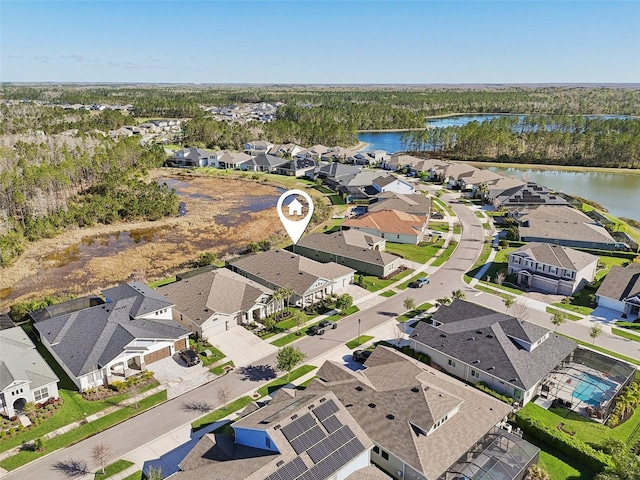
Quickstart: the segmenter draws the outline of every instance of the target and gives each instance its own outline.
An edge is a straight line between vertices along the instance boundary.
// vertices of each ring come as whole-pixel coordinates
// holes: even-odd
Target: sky
[[[142,0],[120,1],[60,1],[0,0],[0,82],[90,82],[307,84],[615,83],[640,83],[640,1],[465,1],[319,1],[172,1]]]

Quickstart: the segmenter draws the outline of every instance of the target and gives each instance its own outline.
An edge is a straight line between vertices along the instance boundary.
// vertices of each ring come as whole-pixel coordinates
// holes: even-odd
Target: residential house
[[[389,175],[387,176],[379,176],[372,181],[372,185],[377,192],[382,193],[391,192],[401,194],[411,194],[415,193],[415,188],[412,184],[393,175]]]
[[[476,169],[462,173],[458,176],[456,184],[462,191],[470,191],[473,196],[480,190],[484,190],[484,194],[488,194],[490,184],[498,180],[503,175],[484,169]]]
[[[622,313],[622,317],[627,319],[627,321],[633,321],[640,317],[640,264],[635,263],[631,263],[625,267],[619,266],[613,266],[602,282],[596,293],[596,299],[599,306],[611,309]]]
[[[342,289],[353,282],[354,270],[333,262],[321,263],[285,250],[276,249],[261,253],[240,258],[227,263],[227,267],[233,271],[272,290],[283,289],[290,289],[293,293],[289,299],[293,304],[303,307],[311,305]]]
[[[317,372],[317,377],[304,391],[310,393],[333,393],[373,442],[371,461],[395,479],[430,480],[475,478],[474,472],[481,471],[492,479],[491,471],[500,471],[499,478],[504,480],[521,479],[529,465],[536,462],[539,450],[521,439],[500,428],[511,410],[509,405],[390,348],[378,346],[366,361],[364,370],[353,371],[338,362],[326,361]]]
[[[33,325],[42,342],[81,391],[128,377],[145,370],[149,364],[172,355],[176,352],[187,347],[190,331],[173,320],[173,305],[158,293],[138,281],[107,289],[102,292],[106,300],[105,304],[92,307],[37,322]]]
[[[404,262],[402,258],[396,255],[385,252],[386,242],[384,238],[352,229],[344,230],[330,234],[312,234],[304,236],[293,248],[296,253],[320,262],[334,262],[356,270],[361,273],[381,277],[385,277],[396,271]]]
[[[555,244],[532,242],[520,247],[508,255],[508,273],[516,276],[516,282],[531,289],[542,292],[569,296],[581,290],[585,285],[594,281],[596,273],[599,257],[591,254]]]
[[[359,217],[347,220],[342,225],[342,229],[354,229],[384,238],[390,242],[395,243],[402,243],[416,245],[423,241],[426,230],[427,230],[428,218],[422,216],[414,215],[395,210],[381,210],[367,213]]]
[[[361,165],[378,166],[382,164],[391,157],[386,151],[382,150],[373,150],[371,151],[361,151],[357,153],[353,156],[354,162],[356,164]]]
[[[315,145],[311,147],[303,150],[295,154],[295,158],[313,160],[321,160],[322,155],[332,150],[331,148],[323,145]]]
[[[213,162],[213,166],[223,169],[240,169],[242,164],[247,161],[251,159],[251,155],[241,152],[220,151],[215,153],[215,157]]]
[[[244,147],[244,152],[247,154],[252,155],[265,154],[269,152],[275,145],[267,141],[261,140],[257,140],[246,143]]]
[[[377,189],[372,185],[374,179],[380,177],[379,171],[371,170],[364,170],[348,175],[344,175],[326,178],[324,182],[328,187],[338,192],[343,198],[346,203],[368,203],[375,195],[379,193]],[[347,167],[354,167],[352,166],[344,166]]]
[[[240,169],[244,171],[264,172],[271,173],[276,172],[277,168],[288,162],[281,157],[268,154],[262,153],[252,157],[240,164]]]
[[[58,378],[51,368],[37,351],[35,346],[25,331],[20,327],[8,328],[0,331],[0,351],[2,355],[0,359],[0,412],[10,418],[21,413],[24,406],[27,402],[44,403],[50,398],[58,398]]]
[[[321,155],[321,160],[329,162],[344,162],[353,163],[353,160],[358,153],[357,151],[343,148],[343,147],[336,146],[331,148],[328,152],[326,152]]]
[[[109,132],[109,136],[114,139],[117,139],[121,137],[125,137],[125,138],[133,136],[133,134],[131,130],[123,127],[120,128],[115,130],[110,130]]]
[[[362,170],[362,166],[351,165],[335,162],[322,165],[316,168],[313,173],[313,178],[317,178],[322,180],[324,184],[335,191],[343,182],[348,182],[357,176]]]
[[[419,216],[429,217],[431,213],[431,199],[421,193],[409,194],[399,194],[391,192],[377,194],[373,201],[367,208],[367,212],[375,212],[383,210],[395,210]]]
[[[286,144],[280,144],[272,146],[268,153],[268,154],[277,156],[285,158],[292,158],[303,150],[303,147],[292,143]]]
[[[442,160],[434,159],[422,159],[418,162],[409,167],[409,171],[413,176],[417,176],[423,171],[426,175],[425,179],[430,180],[435,180],[439,178],[439,174],[450,165],[450,163]]]
[[[541,205],[534,208],[530,207],[511,212],[511,216],[517,219],[520,241],[527,242],[553,243],[564,246],[576,248],[589,248],[605,250],[615,250],[618,244],[603,226],[580,211],[567,206]]]
[[[490,189],[491,195],[489,199],[496,208],[507,208],[509,209],[543,205],[554,206],[568,206],[569,204],[563,197],[543,186],[537,184],[533,182],[523,183],[522,184],[515,182],[515,186],[499,191],[494,185]]]
[[[477,168],[465,163],[450,163],[443,168],[437,167],[434,169],[437,173],[439,180],[446,183],[447,188],[459,188],[458,179],[463,175],[469,175],[475,173],[478,169]]]
[[[492,389],[514,399],[522,405],[529,403],[538,392],[538,388],[551,371],[568,357],[578,347],[574,342],[539,326],[467,301],[454,299],[450,306],[441,305],[431,318],[431,323],[419,322],[410,335],[410,339],[416,350],[430,356],[431,361],[452,375],[472,384],[484,382]]]
[[[179,464],[181,470],[170,477],[171,480],[190,480],[213,479],[236,480],[343,480],[356,478],[349,476],[362,469],[370,469],[370,451],[373,444],[348,411],[331,392],[311,394],[293,389],[280,392],[264,406],[256,409],[231,424],[234,434],[205,434]]]
[[[6,314],[0,314],[0,330],[5,330],[11,328],[15,326],[12,319]]]
[[[193,276],[158,288],[157,292],[174,305],[174,319],[202,338],[211,339],[216,335],[228,330],[234,326],[258,321],[271,314],[282,309],[282,302],[274,302],[272,290],[237,274],[226,268],[221,268]]]
[[[304,158],[297,158],[297,157],[281,165],[276,168],[276,173],[284,175],[298,177],[305,176],[309,173],[313,176],[314,170],[322,164],[319,160]]]
[[[193,148],[187,148],[176,151],[172,157],[168,158],[166,162],[168,166],[179,167],[204,167],[213,165],[215,161],[214,157],[216,153],[210,150],[191,147]]]
[[[387,158],[381,163],[381,167],[386,170],[396,171],[399,170],[410,169],[414,165],[418,163],[424,159],[421,158],[404,154],[394,154]]]

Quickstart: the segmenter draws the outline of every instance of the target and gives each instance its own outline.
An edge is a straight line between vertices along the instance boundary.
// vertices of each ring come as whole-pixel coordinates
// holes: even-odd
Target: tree
[[[609,465],[603,473],[598,474],[595,478],[597,480],[635,480],[640,478],[640,457],[631,452],[628,446],[620,440],[611,438],[606,438],[603,443],[605,450],[609,452],[610,461]]]
[[[308,317],[307,316],[303,311],[297,309],[292,312],[291,318],[294,322],[297,328],[297,330],[296,335],[300,335],[300,330],[303,324],[307,321]]]
[[[408,297],[404,300],[403,304],[406,310],[412,310],[416,308],[416,303],[414,299],[410,297]]]
[[[594,344],[597,337],[601,335],[603,331],[603,329],[602,325],[598,324],[596,324],[591,327],[589,335],[592,339]]]
[[[292,345],[288,345],[279,349],[276,358],[276,365],[279,370],[285,371],[288,373],[287,380],[289,380],[291,372],[294,368],[306,359],[305,353],[299,348]]]
[[[226,411],[228,404],[228,403],[230,399],[231,393],[228,387],[224,386],[225,385],[220,385],[217,390],[217,394],[218,400],[223,406]]]
[[[148,480],[163,480],[164,477],[162,473],[161,467],[156,468],[152,466],[149,466],[147,473],[145,478]]]
[[[437,302],[442,305],[450,305],[452,300],[448,297],[443,297],[435,299]]]
[[[499,271],[501,272],[498,272],[495,279],[495,283],[498,285],[502,285],[506,279],[507,276],[505,272],[503,271]]]
[[[515,301],[513,297],[509,296],[503,298],[503,302],[505,306],[506,312],[508,313],[510,308],[514,305]]]
[[[527,478],[531,480],[549,480],[550,478],[548,473],[541,465],[535,464],[530,466],[527,470]]]
[[[108,462],[111,455],[111,450],[105,443],[99,443],[94,445],[91,449],[91,457],[95,463],[96,463],[101,467],[103,475],[105,472],[105,468]]]
[[[211,265],[217,261],[217,257],[215,253],[211,252],[204,252],[194,261],[192,263],[192,268],[198,268]]]
[[[567,321],[567,315],[562,312],[558,311],[556,311],[553,315],[551,322],[555,327],[555,331],[557,331],[559,327],[560,326]]]
[[[347,294],[343,294],[336,299],[336,301],[335,305],[337,309],[341,310],[341,315],[345,315],[346,311],[352,306],[353,302],[353,298],[351,295]]]
[[[461,289],[457,289],[457,290],[452,291],[452,298],[455,299],[465,300],[466,299],[466,295]]]

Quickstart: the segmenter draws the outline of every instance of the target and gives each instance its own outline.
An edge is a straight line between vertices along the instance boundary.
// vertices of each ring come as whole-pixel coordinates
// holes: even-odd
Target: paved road
[[[68,448],[51,454],[3,477],[7,479],[63,479],[68,477],[64,471],[56,468],[56,464],[72,459],[85,459],[90,469],[98,468],[90,459],[90,450],[94,444],[103,443],[111,447],[113,460],[199,417],[203,414],[187,406],[203,402],[215,408],[219,405],[217,393],[222,386],[229,390],[231,398],[251,393],[276,375],[274,354],[264,358],[251,368],[232,372],[208,384],[158,406],[108,430]],[[296,343],[307,355],[308,360],[326,353],[362,333],[389,322],[389,338],[394,337],[392,318],[404,312],[403,302],[406,297],[414,298],[417,304],[450,295],[453,290],[460,289],[464,291],[468,300],[502,311],[504,307],[501,298],[475,290],[463,282],[462,276],[474,263],[481,250],[484,239],[484,231],[480,221],[470,209],[454,201],[452,205],[463,226],[463,234],[459,246],[444,266],[430,276],[430,284],[421,289],[407,289],[377,305],[341,320],[338,329],[327,331],[324,336],[303,338]],[[634,342],[603,334],[597,341],[599,345],[640,359],[640,352]],[[589,341],[589,326],[568,322],[560,328],[564,333]],[[526,319],[551,329],[550,314],[531,308]],[[445,194],[444,199],[450,201],[455,200]]]

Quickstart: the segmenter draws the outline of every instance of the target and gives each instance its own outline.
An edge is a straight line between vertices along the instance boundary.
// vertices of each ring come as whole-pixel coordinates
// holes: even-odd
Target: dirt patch
[[[273,186],[242,180],[170,173],[166,169],[151,172],[151,180],[172,182],[186,208],[185,216],[152,222],[121,223],[116,225],[104,225],[68,231],[56,238],[40,240],[31,244],[15,264],[2,270],[0,276],[0,310],[6,309],[11,303],[47,295],[83,295],[96,292],[110,285],[128,281],[133,278],[150,281],[185,269],[188,263],[205,251],[213,251],[221,258],[237,254],[245,248],[248,243],[284,233],[276,212],[275,205],[282,190]]]
[[[524,292],[522,296],[550,304],[557,303],[561,302],[566,297],[562,295],[548,294],[537,292]]]

